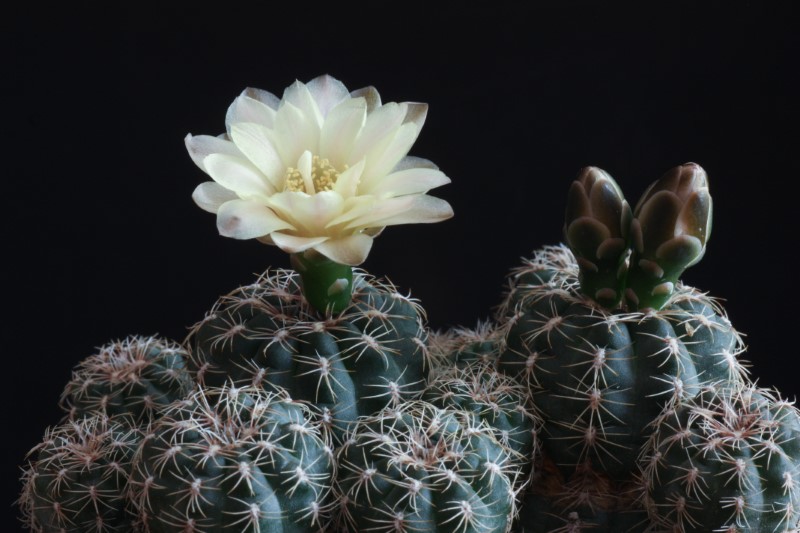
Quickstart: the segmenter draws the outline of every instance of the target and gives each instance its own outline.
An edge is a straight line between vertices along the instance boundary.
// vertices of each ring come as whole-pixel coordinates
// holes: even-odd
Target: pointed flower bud
[[[580,279],[582,292],[606,308],[614,308],[619,304],[622,297],[627,266],[629,229],[632,216],[631,210],[618,185],[608,173],[596,167],[588,167],[583,169],[570,188],[566,210],[564,231],[566,242],[576,257],[581,273]]]
[[[706,172],[696,163],[686,163],[671,170],[650,186],[637,204],[631,229],[631,237],[633,248],[626,298],[630,307],[637,309],[653,308],[658,309],[664,306],[673,292],[678,278],[686,268],[695,264],[702,258],[711,229],[712,215],[712,204]]]

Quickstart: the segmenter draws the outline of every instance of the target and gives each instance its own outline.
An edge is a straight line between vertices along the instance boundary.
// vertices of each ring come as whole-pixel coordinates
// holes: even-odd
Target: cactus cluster
[[[181,344],[156,337],[131,337],[107,345],[78,365],[60,400],[65,416],[30,453],[19,501],[24,523],[31,531],[67,533],[111,532],[156,533],[243,531],[249,533],[441,532],[446,533],[660,533],[800,531],[800,413],[792,404],[752,383],[741,357],[745,346],[718,301],[680,281],[681,273],[704,255],[711,228],[712,203],[705,171],[693,162],[674,168],[650,186],[632,210],[614,178],[598,168],[585,168],[569,189],[562,245],[544,247],[512,272],[507,293],[490,321],[431,334],[421,303],[359,269],[377,235],[389,224],[438,221],[452,214],[448,204],[425,193],[450,180],[429,161],[405,155],[418,134],[428,108],[419,103],[383,104],[373,87],[349,93],[340,81],[325,76],[289,87],[281,99],[263,91],[248,89],[231,104],[223,137],[186,137],[193,161],[213,179],[195,190],[194,201],[216,215],[221,234],[275,245],[289,253],[293,270],[269,269],[254,282],[221,297]]]

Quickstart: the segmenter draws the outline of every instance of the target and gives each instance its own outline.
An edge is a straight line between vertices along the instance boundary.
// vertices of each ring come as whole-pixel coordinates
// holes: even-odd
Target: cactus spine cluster
[[[244,532],[275,533],[303,533],[325,530],[333,472],[333,456],[324,426],[312,420],[308,409],[284,395],[266,392],[257,388],[226,387],[219,389],[201,389],[184,401],[173,404],[154,425],[152,437],[144,442],[138,452],[131,476],[132,499],[138,512],[141,527],[152,533],[183,531],[222,531],[229,527]]]
[[[277,387],[287,389],[293,398],[311,402],[323,411],[337,438],[341,438],[348,425],[361,416],[375,413],[386,407],[420,395],[423,389],[428,356],[423,311],[414,300],[397,292],[393,286],[379,282],[359,271],[355,273],[352,302],[341,314],[322,316],[308,306],[301,292],[298,275],[292,271],[278,270],[264,275],[256,283],[239,289],[219,300],[205,320],[196,325],[190,337],[193,368],[200,383],[217,387],[229,379],[238,386],[259,386],[269,389]]]
[[[513,467],[506,449],[494,437],[492,430],[472,414],[464,411],[440,409],[421,400],[387,409],[375,416],[363,418],[352,430],[343,446],[337,452],[339,472],[337,482],[342,527],[347,531],[388,531],[407,533],[420,531],[456,533],[498,533],[509,531],[515,514],[516,495]]]
[[[23,513],[25,526],[35,533],[55,532],[74,533],[116,531],[130,531],[135,517],[129,513],[126,494],[130,465],[144,434],[143,430],[135,426],[132,420],[124,418],[112,420],[104,416],[92,416],[68,421],[47,431],[42,442],[29,453],[37,457],[24,469],[22,493],[19,502]]]
[[[647,507],[655,524],[660,530],[686,532],[724,531],[730,533],[749,533],[773,531],[797,531],[800,525],[800,413],[789,403],[754,385],[717,384],[706,388],[693,398],[670,407],[654,421],[654,431],[642,455],[641,462],[650,502]]]
[[[189,394],[195,385],[186,368],[188,354],[182,347],[171,341],[154,337],[131,336],[125,339],[102,346],[97,353],[83,360],[72,375],[62,394],[61,405],[71,419],[77,419],[97,412],[106,416],[127,415],[144,424],[155,417],[158,410]]]

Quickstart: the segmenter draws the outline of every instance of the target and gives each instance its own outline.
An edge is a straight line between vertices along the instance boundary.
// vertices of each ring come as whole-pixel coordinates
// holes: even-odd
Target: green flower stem
[[[300,274],[302,281],[302,290],[306,299],[313,308],[324,314],[333,314],[341,312],[349,306],[352,297],[353,281],[353,272],[351,266],[337,263],[312,250],[290,255],[292,267]]]

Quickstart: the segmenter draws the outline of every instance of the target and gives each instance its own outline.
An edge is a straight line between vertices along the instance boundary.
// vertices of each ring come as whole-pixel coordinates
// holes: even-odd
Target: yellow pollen
[[[310,194],[314,194],[321,191],[327,191],[332,190],[339,176],[339,171],[332,165],[328,159],[314,155],[312,159],[311,180],[315,191],[308,191],[302,175],[298,169],[293,167],[287,167],[285,178],[285,190],[295,192],[305,192]],[[344,169],[348,169],[347,164]]]

